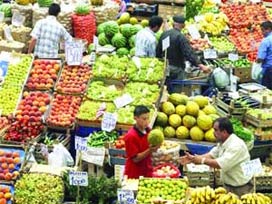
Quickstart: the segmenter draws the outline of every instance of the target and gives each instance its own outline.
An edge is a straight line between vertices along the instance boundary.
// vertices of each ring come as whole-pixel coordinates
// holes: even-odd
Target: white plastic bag
[[[258,81],[260,81],[262,77],[262,70],[261,63],[253,63],[252,66],[251,76],[253,80]]]
[[[224,88],[230,84],[230,80],[228,75],[224,69],[223,71],[223,69],[219,67],[215,69],[214,68],[213,75],[215,83],[215,85],[219,88]]]
[[[48,156],[48,164],[55,167],[59,167],[70,166],[74,164],[74,161],[71,155],[67,149],[63,146],[64,145],[60,143],[55,145],[54,146],[53,152],[51,152]]]

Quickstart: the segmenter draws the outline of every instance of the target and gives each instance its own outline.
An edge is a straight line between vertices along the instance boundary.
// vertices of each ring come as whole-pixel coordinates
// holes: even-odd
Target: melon
[[[185,114],[186,116],[186,106],[184,105],[179,105],[177,106],[176,107],[176,114],[180,115],[182,118]]]
[[[204,138],[204,134],[203,130],[198,127],[199,126],[195,126],[191,128],[190,131],[190,136],[192,140],[197,141],[202,141]]]
[[[168,126],[164,128],[163,132],[165,137],[171,138],[175,137],[176,132],[174,128],[172,126]]]
[[[175,128],[176,128],[180,126],[182,121],[181,117],[177,114],[173,114],[169,116],[169,120],[168,121],[171,126]]]
[[[181,126],[177,128],[176,133],[176,137],[179,139],[188,139],[189,137],[189,129],[188,128],[184,126]]]
[[[189,128],[193,127],[196,123],[196,119],[192,116],[188,115],[185,115],[183,118],[183,125],[188,128]]]
[[[198,117],[197,120],[197,124],[201,129],[205,131],[211,129],[213,125],[213,121],[211,117],[208,115],[202,115]]]
[[[164,113],[168,115],[174,114],[175,112],[175,107],[172,103],[167,101],[168,102],[165,102],[163,103],[161,108]]]
[[[197,116],[199,111],[199,107],[197,103],[193,101],[188,101],[186,105],[186,113],[193,116]]]

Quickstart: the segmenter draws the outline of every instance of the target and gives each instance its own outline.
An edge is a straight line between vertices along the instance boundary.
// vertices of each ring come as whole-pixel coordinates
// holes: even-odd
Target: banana
[[[227,193],[226,189],[222,187],[219,187],[215,189],[215,194],[226,194]]]

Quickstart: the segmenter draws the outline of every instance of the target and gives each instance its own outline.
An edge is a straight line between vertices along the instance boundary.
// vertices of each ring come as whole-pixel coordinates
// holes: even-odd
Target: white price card
[[[87,151],[87,138],[76,136],[75,137],[75,150],[82,151]]]
[[[4,30],[5,39],[8,41],[14,41],[14,40],[11,34],[11,30],[9,26],[6,26],[3,28]]]
[[[88,176],[87,172],[75,171],[70,171],[69,174],[69,184],[73,186],[88,186]]]
[[[135,204],[134,194],[132,190],[130,190],[118,189],[117,192],[118,200],[120,204]]]
[[[96,53],[95,52],[91,52],[90,57],[90,63],[93,64],[95,63],[96,55]]]
[[[87,147],[87,151],[82,152],[82,160],[87,161],[87,162],[101,166],[103,166],[105,157],[105,148],[103,147],[97,148],[99,147]]]
[[[204,20],[204,16],[203,15],[199,15],[194,17],[195,22],[198,22]]]
[[[250,0],[250,2],[255,3],[260,3],[262,1],[260,0]]]
[[[217,54],[216,50],[212,49],[207,49],[203,51],[204,57],[206,59],[216,59],[217,58]]]
[[[170,45],[170,37],[169,36],[167,37],[166,38],[162,40],[162,49],[163,51],[167,49]]]
[[[83,49],[84,47],[82,43],[80,42],[70,41],[72,42],[66,42],[65,45],[65,54],[66,60],[68,65],[72,66],[76,65],[80,65],[82,63],[83,53]]]
[[[130,103],[133,102],[133,99],[130,94],[126,94],[122,95],[122,96],[115,99],[114,102],[114,103],[117,108],[121,108],[121,107],[125,106]]]
[[[228,55],[228,59],[232,61],[237,61],[239,58],[238,54],[233,53],[229,53]]]
[[[105,112],[103,116],[101,128],[102,130],[110,132],[115,129],[115,128],[117,121],[117,115],[113,113],[111,113]]]
[[[9,62],[8,64],[8,62],[3,60],[4,61],[0,61],[0,77],[4,78],[6,76],[8,69]]]
[[[244,174],[244,175],[249,177],[255,175],[255,174],[259,174],[263,172],[263,170],[261,162],[259,158],[256,159],[245,162],[244,161],[241,165],[242,170]]]
[[[95,47],[95,51],[99,45],[99,41],[97,36],[94,35],[93,38],[93,42]]]
[[[13,25],[17,27],[18,27],[23,25],[25,20],[25,17],[18,12],[14,12],[12,16],[12,25]]]
[[[187,29],[192,38],[193,39],[197,39],[201,38],[201,36],[195,24],[192,24],[188,26]]]
[[[4,21],[4,12],[0,12],[0,23]]]

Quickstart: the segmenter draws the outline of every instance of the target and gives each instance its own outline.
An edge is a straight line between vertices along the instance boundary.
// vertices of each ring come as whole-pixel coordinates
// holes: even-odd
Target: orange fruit
[[[2,192],[0,192],[0,198],[4,198],[4,193]]]
[[[5,193],[4,196],[7,200],[11,199],[12,195],[9,191],[8,193]]]
[[[7,202],[5,198],[1,198],[0,200],[0,204],[6,204]]]

